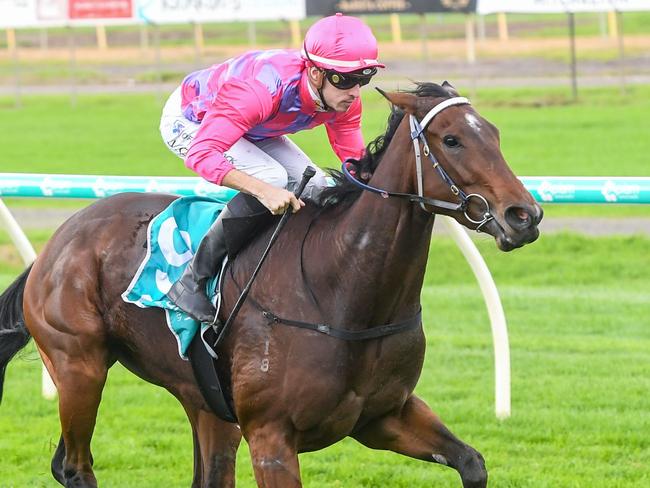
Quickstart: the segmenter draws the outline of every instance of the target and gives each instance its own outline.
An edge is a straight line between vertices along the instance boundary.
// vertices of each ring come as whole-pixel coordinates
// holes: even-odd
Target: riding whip
[[[273,233],[266,248],[263,253],[255,269],[239,297],[228,318],[222,327],[214,344],[215,350],[225,335],[225,333],[236,317],[247,296],[254,281],[273,244],[292,213],[292,208],[290,205],[284,212]],[[303,172],[302,179],[294,194],[298,198],[300,197],[310,179],[317,173],[312,166],[307,166]]]

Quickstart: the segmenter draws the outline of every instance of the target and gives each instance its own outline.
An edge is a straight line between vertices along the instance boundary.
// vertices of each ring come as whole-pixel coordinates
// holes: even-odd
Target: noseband
[[[461,211],[468,221],[477,225],[476,230],[480,231],[481,227],[493,219],[487,200],[481,195],[477,193],[468,194],[458,187],[453,180],[439,163],[429,148],[424,132],[435,116],[447,108],[456,105],[470,105],[469,99],[462,97],[454,97],[445,100],[433,107],[419,123],[414,115],[409,115],[409,121],[415,156],[418,191],[417,195],[408,193],[392,192],[371,186],[363,183],[350,174],[345,161],[342,166],[342,172],[350,182],[364,190],[379,194],[384,198],[393,197],[406,198],[410,201],[419,203],[423,210],[428,211],[424,205],[436,208],[453,211]],[[438,175],[449,187],[452,193],[460,198],[461,203],[455,203],[424,197],[423,192],[422,162],[420,144],[422,144],[422,151],[430,160]],[[485,210],[481,220],[474,219],[468,215],[468,207],[472,198],[477,199],[484,204]]]

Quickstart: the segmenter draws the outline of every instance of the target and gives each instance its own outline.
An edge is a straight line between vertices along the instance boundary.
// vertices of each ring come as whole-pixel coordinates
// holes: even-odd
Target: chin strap
[[[317,90],[320,100],[321,103],[323,107],[326,111],[330,111],[332,109],[325,101],[322,91],[322,84],[321,87]]]

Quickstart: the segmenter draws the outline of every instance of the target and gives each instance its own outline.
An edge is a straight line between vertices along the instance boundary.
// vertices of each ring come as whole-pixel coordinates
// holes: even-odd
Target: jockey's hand
[[[256,197],[272,214],[277,215],[283,214],[287,208],[291,207],[294,213],[306,205],[302,200],[297,198],[293,193],[285,189],[275,187],[271,185],[266,185]]]
[[[303,201],[295,197],[294,193],[282,188],[278,188],[234,168],[226,174],[221,183],[223,185],[238,190],[243,191],[256,197],[272,214],[277,215],[282,214],[287,208],[291,207],[294,213],[301,209],[305,204]]]

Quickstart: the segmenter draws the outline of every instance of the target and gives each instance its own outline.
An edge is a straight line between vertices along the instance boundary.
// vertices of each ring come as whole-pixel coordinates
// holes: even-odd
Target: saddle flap
[[[188,350],[188,356],[196,379],[200,390],[207,404],[218,417],[225,421],[233,423],[237,423],[238,421],[233,408],[233,401],[229,389],[228,382],[223,383],[224,378],[220,378],[216,366],[214,358],[207,349],[207,347],[204,343],[201,330],[194,337]],[[212,341],[214,337],[213,328],[209,328],[205,332],[207,336],[206,340]]]

